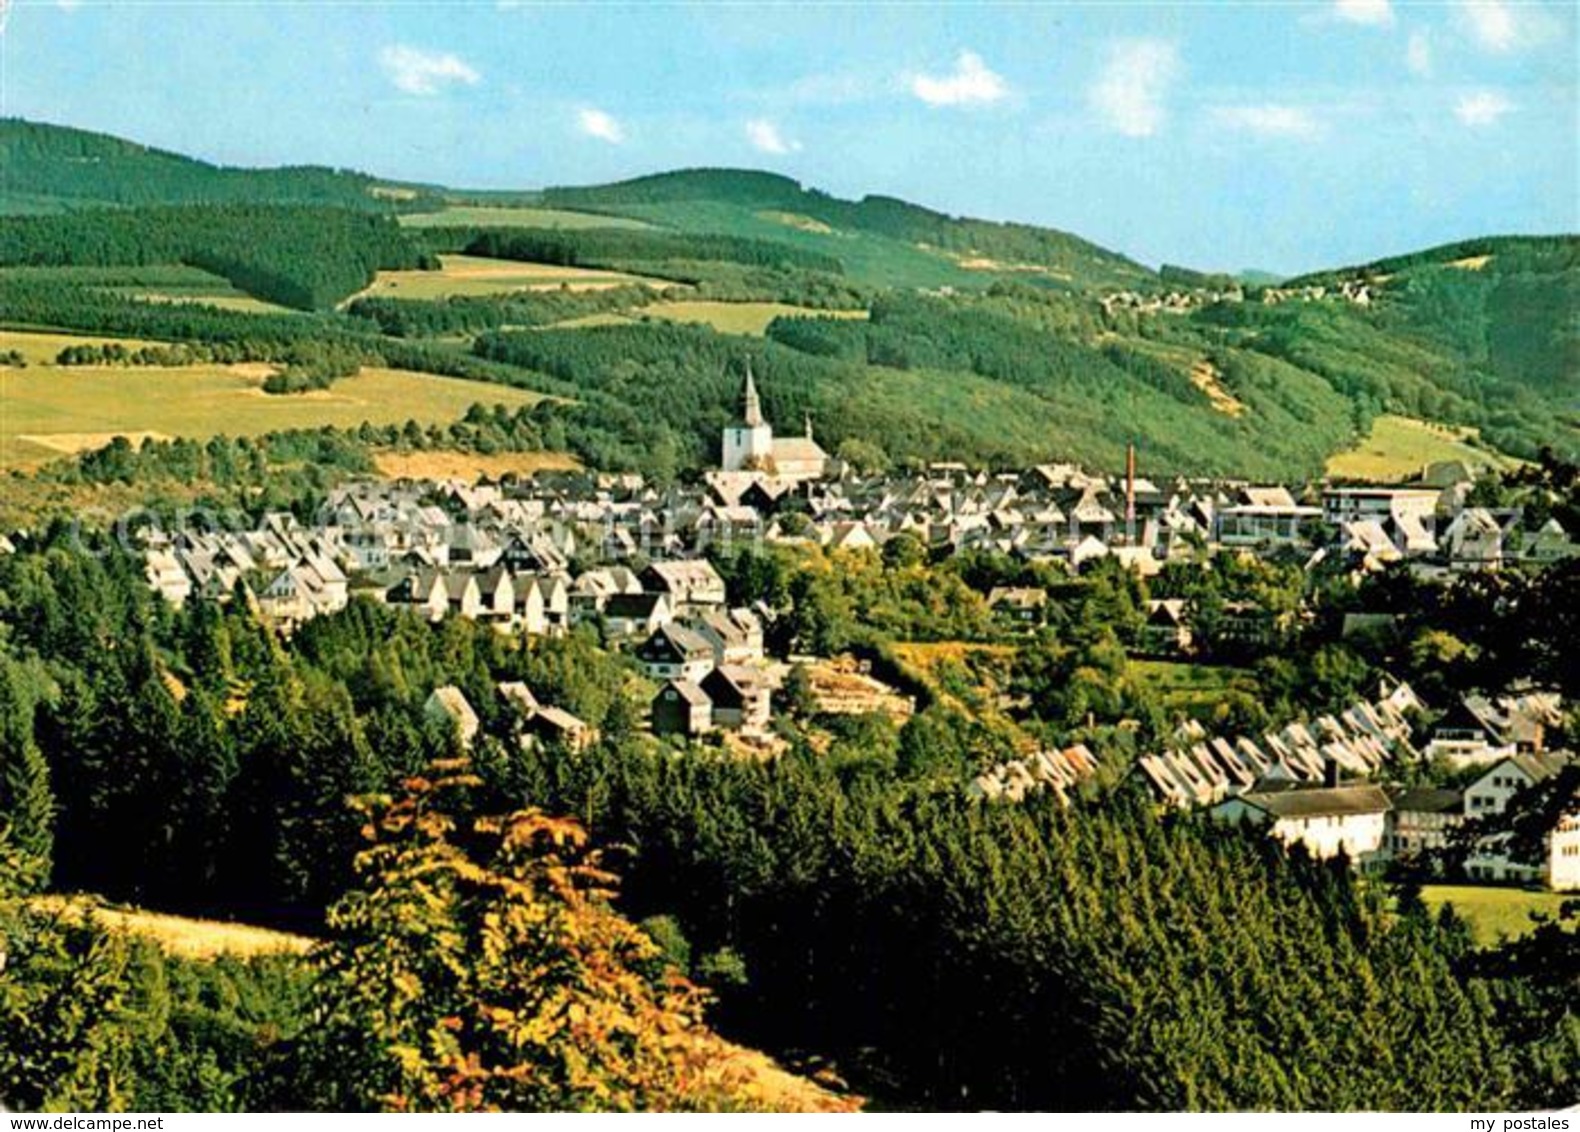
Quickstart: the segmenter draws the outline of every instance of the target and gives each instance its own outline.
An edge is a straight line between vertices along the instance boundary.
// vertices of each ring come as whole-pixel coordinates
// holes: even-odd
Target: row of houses
[[[356,483],[337,488],[312,522],[270,512],[249,530],[140,529],[149,582],[173,603],[198,598],[227,600],[241,585],[264,612],[289,625],[342,607],[351,591],[396,591],[395,599],[433,617],[459,611],[544,632],[572,614],[574,562],[598,566],[693,560],[719,542],[750,540],[860,550],[906,534],[943,553],[986,549],[1076,569],[1110,556],[1147,575],[1168,560],[1214,546],[1261,553],[1303,547],[1315,562],[1337,557],[1363,570],[1402,560],[1425,572],[1494,568],[1513,559],[1548,561],[1577,551],[1555,519],[1529,531],[1518,508],[1495,510],[1467,505],[1470,475],[1461,465],[1433,467],[1410,486],[1336,486],[1299,500],[1287,486],[1179,479],[1163,483],[1093,474],[1073,464],[1048,464],[1014,472],[991,473],[945,464],[895,475],[810,478],[749,467],[708,473],[697,483],[659,487],[634,476],[547,473],[507,484],[405,481]]]
[[[1093,778],[1099,770],[1099,760],[1083,743],[1066,748],[1039,750],[1028,757],[1005,762],[975,777],[968,786],[968,792],[974,797],[995,801],[1019,802],[1032,793],[1048,792],[1055,796],[1061,805],[1066,805],[1080,784]]]
[[[1210,805],[1271,782],[1316,784],[1343,775],[1370,778],[1392,757],[1419,758],[1411,742],[1412,716],[1424,707],[1407,683],[1386,681],[1375,700],[1357,702],[1344,711],[1307,722],[1296,722],[1257,738],[1249,736],[1209,736],[1196,721],[1188,721],[1176,735],[1176,747],[1140,756],[1136,769],[1160,802],[1183,808]]]

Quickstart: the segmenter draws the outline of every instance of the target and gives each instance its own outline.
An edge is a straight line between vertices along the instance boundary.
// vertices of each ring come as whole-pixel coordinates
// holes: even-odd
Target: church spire
[[[759,397],[755,386],[749,358],[746,365],[746,371],[743,401],[743,419],[746,426],[752,428],[757,428],[764,424]]]

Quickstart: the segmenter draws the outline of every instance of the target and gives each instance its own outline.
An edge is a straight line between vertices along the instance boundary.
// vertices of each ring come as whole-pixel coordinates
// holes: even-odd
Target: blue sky
[[[403,3],[189,3],[11,0],[0,48],[0,100],[4,114],[93,128],[228,164],[336,164],[394,177],[486,188],[582,183],[699,164],[770,168],[846,197],[885,192],[947,211],[1061,227],[1151,263],[1293,271],[1364,259],[1482,233],[1580,231],[1580,51],[1573,5],[1565,2],[1348,0],[1302,3],[1146,3],[974,5]]]

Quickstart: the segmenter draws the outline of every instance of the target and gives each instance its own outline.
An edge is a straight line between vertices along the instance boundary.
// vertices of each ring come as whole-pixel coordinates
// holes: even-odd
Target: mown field
[[[1326,462],[1327,475],[1337,478],[1380,481],[1402,480],[1420,473],[1426,465],[1437,462],[1460,460],[1475,468],[1508,469],[1518,462],[1474,444],[1475,430],[1435,424],[1415,418],[1384,414],[1376,419],[1369,434],[1352,449],[1335,454]]]
[[[439,212],[403,214],[398,221],[406,227],[520,227],[574,230],[601,228],[633,229],[648,229],[653,226],[638,220],[558,209],[523,207],[456,205]]]
[[[680,300],[653,304],[640,309],[637,313],[654,316],[668,321],[705,324],[722,333],[762,336],[770,323],[778,317],[823,317],[843,319],[867,319],[867,310],[841,310],[827,311],[781,303],[765,302],[687,301]]]
[[[393,479],[403,478],[477,481],[483,478],[496,479],[508,475],[526,476],[538,471],[576,470],[582,466],[577,459],[566,453],[544,452],[507,452],[488,454],[439,450],[413,452],[383,451],[375,455],[375,463],[380,474]]]
[[[618,272],[501,260],[463,255],[445,255],[440,257],[442,268],[436,271],[387,271],[378,273],[373,284],[359,296],[427,300],[458,296],[481,296],[525,290],[543,290],[563,287],[575,290],[594,290],[639,283],[661,288],[674,286],[668,282]]]
[[[1473,935],[1478,944],[1489,946],[1496,943],[1501,935],[1513,938],[1529,933],[1537,925],[1529,918],[1532,912],[1553,916],[1565,899],[1575,899],[1574,895],[1510,888],[1451,885],[1427,885],[1422,888],[1423,899],[1434,912],[1445,903],[1452,904],[1457,912],[1470,923]]]
[[[131,438],[260,434],[283,429],[373,424],[444,423],[459,419],[473,403],[527,405],[541,398],[531,391],[406,371],[367,368],[323,391],[282,396],[265,395],[261,386],[271,367],[208,365],[180,367],[60,367],[49,363],[65,344],[118,341],[135,347],[131,340],[0,331],[0,351],[20,349],[30,362],[26,369],[0,369],[0,468],[34,466],[69,453],[101,446],[118,434]]]

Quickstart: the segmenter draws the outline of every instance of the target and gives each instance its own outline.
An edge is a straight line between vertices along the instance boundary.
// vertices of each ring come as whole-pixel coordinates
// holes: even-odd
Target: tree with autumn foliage
[[[408,780],[402,798],[370,797],[359,800],[371,845],[357,857],[358,886],[330,909],[331,940],[320,953],[313,1014],[295,1060],[299,1104],[317,1109],[423,1111],[707,1110],[773,1107],[733,1048],[712,1034],[702,1022],[706,994],[663,963],[658,945],[607,906],[616,879],[602,868],[580,824],[532,810],[462,823],[453,817],[476,782],[462,760],[431,766],[429,776]]]

